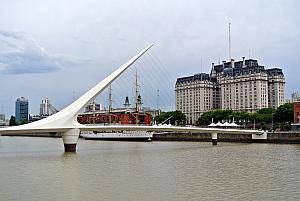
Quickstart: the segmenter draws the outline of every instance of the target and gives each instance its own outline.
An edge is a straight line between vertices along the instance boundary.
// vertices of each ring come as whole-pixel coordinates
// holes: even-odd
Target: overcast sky
[[[169,86],[170,90],[174,90],[174,85],[177,77],[192,75],[201,71],[210,72],[211,63],[228,59],[228,23],[231,22],[232,56],[235,60],[239,60],[243,56],[249,57],[249,48],[251,58],[258,59],[259,63],[267,68],[278,67],[283,69],[286,79],[286,99],[294,91],[300,91],[300,66],[300,0],[249,0],[245,1],[231,0],[212,0],[208,1],[192,0],[95,0],[0,0],[0,84],[1,88],[0,99],[0,111],[9,115],[14,114],[14,103],[17,97],[24,96],[30,100],[30,113],[38,113],[41,99],[48,96],[55,106],[60,109],[72,102],[74,90],[77,97],[94,85],[149,44],[155,42],[152,51],[164,65],[168,72],[168,78],[174,82]],[[170,98],[170,105],[174,105],[174,100]]]

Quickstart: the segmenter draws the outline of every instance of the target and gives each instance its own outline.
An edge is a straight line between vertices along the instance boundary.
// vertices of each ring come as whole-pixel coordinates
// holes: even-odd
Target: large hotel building
[[[258,64],[257,60],[249,59],[246,60],[245,57],[240,61],[235,62],[232,58],[230,62],[223,61],[223,63],[218,65],[212,64],[211,74],[201,73],[191,76],[178,78],[175,85],[176,99],[176,109],[183,112],[186,115],[188,124],[195,124],[202,113],[215,109],[231,109],[237,111],[245,111],[254,112],[260,109],[269,107],[276,108],[284,103],[285,78],[281,69],[277,68],[266,69]]]

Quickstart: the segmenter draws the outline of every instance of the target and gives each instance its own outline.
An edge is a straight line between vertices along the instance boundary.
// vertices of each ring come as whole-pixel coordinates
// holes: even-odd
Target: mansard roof
[[[223,74],[223,76],[236,76],[252,74],[258,73],[265,72],[265,70],[264,66],[254,66],[248,67],[249,66],[242,68],[236,68],[238,67],[232,68],[230,68],[224,69]]]
[[[243,60],[234,62],[236,61],[233,60],[228,62],[225,61],[224,60],[222,64],[216,65],[213,64],[213,67],[211,72],[215,72],[216,73],[222,76],[231,76],[233,77],[243,75],[247,75],[259,73],[266,73],[266,75],[271,76],[283,75],[282,69],[277,68],[265,69],[265,67],[258,64],[258,61],[254,59],[246,59],[245,61],[243,57]],[[197,81],[197,80],[201,81],[205,81],[205,80],[213,82],[217,82],[216,78],[214,73],[210,75],[205,73],[199,73],[192,76],[177,78],[176,84],[182,84]],[[234,66],[231,65],[234,63]]]
[[[268,75],[271,76],[283,75],[283,73],[282,69],[276,68],[270,68],[272,69],[268,69],[266,70]]]
[[[212,81],[216,80],[209,75],[210,74],[204,73],[199,73],[197,74],[196,74],[192,76],[177,78],[176,84],[181,84],[191,82],[198,81],[196,80],[201,81]]]

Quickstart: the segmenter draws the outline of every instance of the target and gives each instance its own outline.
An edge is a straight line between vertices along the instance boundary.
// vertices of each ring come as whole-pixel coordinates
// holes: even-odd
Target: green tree
[[[235,117],[235,121],[245,121],[249,120],[250,116],[251,115],[247,112],[243,111],[238,111],[240,112],[234,112],[233,115],[234,119]]]
[[[211,123],[212,123],[212,118],[214,122],[216,122],[224,120],[230,121],[234,116],[235,118],[234,112],[231,110],[222,110],[219,109],[215,110],[203,113],[200,117],[197,122],[197,125],[207,125]]]
[[[293,108],[293,104],[291,103],[285,103],[285,104],[278,107],[274,115],[274,120],[279,123],[287,123],[289,124],[293,122],[293,117],[294,113]]]
[[[156,120],[157,123],[161,123],[165,121],[170,117],[169,122],[164,122],[167,123],[171,122],[170,123],[173,125],[183,125],[185,124],[185,120],[186,118],[184,114],[180,111],[171,111],[167,112],[162,112],[160,115],[156,116],[155,120]]]
[[[214,117],[215,119],[215,116],[213,112],[214,111],[211,111],[203,113],[197,121],[197,125],[209,125],[207,124],[211,123],[211,121]]]
[[[11,116],[9,123],[9,126],[13,126],[16,125],[16,120],[14,116]]]
[[[265,108],[261,109],[254,113],[251,113],[244,111],[235,112],[231,110],[222,110],[218,109],[203,113],[200,117],[197,122],[198,125],[208,125],[212,122],[212,118],[215,123],[219,121],[231,121],[234,116],[235,121],[246,122],[245,126],[251,129],[255,123],[256,128],[267,130],[265,129],[271,129],[273,123],[274,128],[278,127],[282,130],[286,130],[290,129],[290,124],[293,120],[293,106],[291,103],[287,103],[275,109],[273,108]]]
[[[18,125],[27,124],[29,122],[25,119],[21,119],[18,123]]]
[[[261,110],[257,111],[257,113],[262,114],[271,114],[275,112],[277,110],[273,108],[262,108],[264,109],[259,109]]]

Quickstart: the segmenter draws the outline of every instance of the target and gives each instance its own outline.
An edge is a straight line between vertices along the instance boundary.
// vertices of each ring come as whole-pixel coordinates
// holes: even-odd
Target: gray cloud
[[[92,59],[88,58],[81,58],[74,56],[66,54],[49,54],[43,47],[39,45],[37,41],[23,32],[16,32],[0,31],[0,43],[1,47],[0,52],[0,72],[4,74],[31,74],[48,73],[55,72],[59,70],[63,67],[82,65],[83,64],[92,62]]]
[[[298,0],[276,0],[271,2],[267,0],[252,0],[248,1],[228,0],[224,1],[214,0],[207,1],[201,0],[173,0],[173,2],[157,0],[122,1],[86,0],[71,1],[51,0],[39,1],[29,0],[27,1],[4,1],[0,9],[0,18],[5,20],[0,21],[1,28],[9,31],[0,31],[0,86],[10,81],[10,77],[3,74],[16,74],[27,75],[18,77],[19,83],[31,82],[26,89],[22,84],[22,90],[18,91],[18,87],[9,86],[9,90],[1,92],[7,96],[16,97],[21,95],[26,96],[37,103],[32,102],[32,108],[38,108],[40,99],[39,95],[47,96],[58,103],[66,103],[72,99],[72,90],[79,94],[97,82],[114,69],[147,45],[147,43],[154,41],[155,45],[152,50],[165,64],[167,71],[167,76],[172,82],[168,85],[169,91],[174,95],[174,83],[177,77],[191,75],[201,72],[210,72],[211,63],[228,59],[228,22],[231,22],[232,55],[236,61],[247,55],[250,47],[252,59],[258,59],[259,63],[269,68],[275,66],[283,68],[286,78],[286,93],[287,99],[292,91],[300,91],[299,85],[297,81],[300,73],[299,63],[300,41],[300,16],[298,11],[300,4]],[[53,89],[52,83],[56,83],[58,79],[63,80],[58,88]],[[170,105],[174,105],[174,101],[168,94],[166,101]],[[160,88],[159,83],[153,82],[153,88]],[[10,101],[1,101],[5,105],[10,105]],[[148,93],[151,99],[157,95]],[[39,87],[38,82],[43,82],[43,86]],[[164,73],[156,71],[156,76]],[[148,70],[153,72],[151,65]],[[70,94],[68,99],[64,94]]]
[[[47,57],[45,57],[42,55],[34,54],[23,52],[12,52],[14,53],[0,54],[0,62],[2,63],[2,67],[1,72],[5,74],[22,74],[41,73],[46,73],[53,72],[59,70],[59,68],[52,60]]]
[[[17,32],[0,31],[0,43],[2,47],[0,54],[0,59],[1,67],[0,72],[4,74],[24,74],[41,73],[45,73],[54,72],[60,69],[59,65],[55,62],[47,52],[34,40],[26,35],[25,33]]]
[[[50,57],[58,63],[63,66],[74,66],[86,64],[89,64],[93,62],[93,59],[89,58],[77,57],[72,55],[62,54],[52,54]]]

